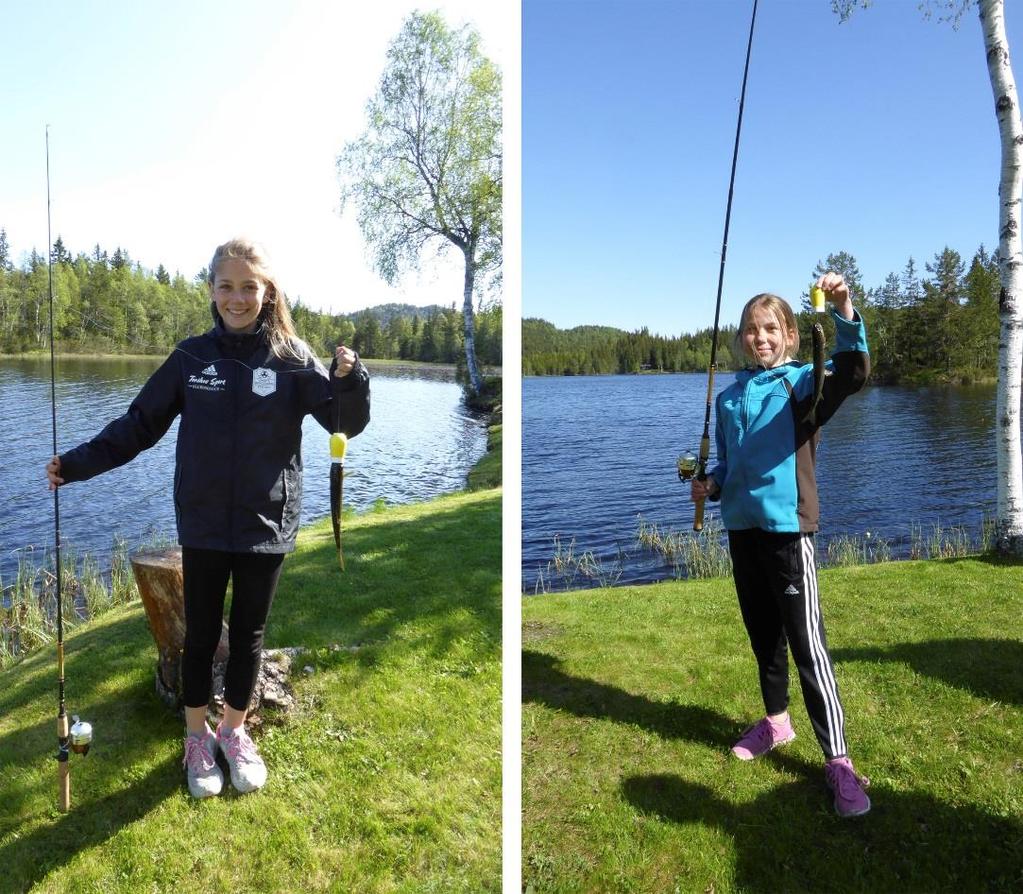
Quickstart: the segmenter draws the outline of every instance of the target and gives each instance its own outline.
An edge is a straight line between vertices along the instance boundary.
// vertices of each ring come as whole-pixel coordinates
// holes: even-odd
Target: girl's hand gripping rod
[[[710,442],[709,423],[710,415],[713,398],[713,381],[716,364],[712,363],[708,373],[707,407],[704,430],[701,438],[698,456],[688,451],[677,458],[677,469],[679,480],[683,482],[690,482],[694,477],[700,482],[707,481],[707,467],[709,459]],[[702,531],[704,517],[705,497],[696,501],[694,505],[694,518],[693,531],[698,532]]]

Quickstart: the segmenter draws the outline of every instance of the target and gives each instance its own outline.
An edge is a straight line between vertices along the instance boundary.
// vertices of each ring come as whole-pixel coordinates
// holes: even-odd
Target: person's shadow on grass
[[[0,880],[0,891],[29,891],[49,874],[67,871],[66,867],[76,855],[105,842],[126,826],[145,816],[181,788],[182,775],[179,756],[175,753],[156,765],[145,776],[129,777],[131,781],[106,796],[91,800],[75,788],[76,772],[72,763],[72,805],[69,813],[57,814],[55,820],[26,833],[7,835],[7,843],[0,847],[0,867],[4,867]],[[54,808],[57,800],[57,762],[52,760],[52,771]],[[79,756],[71,755],[72,762],[80,760]],[[75,887],[71,883],[57,887]]]
[[[957,638],[901,643],[889,646],[835,649],[831,652],[834,662],[857,661],[891,661],[904,663],[921,675],[940,680],[948,684],[967,691],[983,699],[994,699],[1006,704],[1023,705],[1023,642],[1017,639]]]
[[[920,792],[899,792],[871,787],[873,809],[864,816],[846,819],[835,816],[821,766],[811,766],[802,760],[772,754],[785,768],[799,774],[799,781],[786,783],[743,805],[723,799],[707,786],[672,775],[639,775],[623,779],[622,794],[638,811],[670,823],[707,825],[724,831],[735,841],[735,888],[752,892],[807,891],[1023,891],[1023,824],[1018,819],[995,816],[968,805],[954,806]],[[735,773],[746,774],[754,768],[736,761]]]
[[[631,693],[617,687],[566,673],[559,667],[560,661],[552,655],[525,649],[522,653],[522,686],[523,702],[542,703],[554,709],[566,711],[581,717],[600,718],[643,727],[665,738],[697,742],[716,749],[730,748],[736,733],[736,724],[732,719],[700,705],[671,701],[659,702],[644,696]]]

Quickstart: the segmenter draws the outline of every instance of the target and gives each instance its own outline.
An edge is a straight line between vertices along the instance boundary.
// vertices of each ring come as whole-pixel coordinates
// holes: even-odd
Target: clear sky
[[[522,9],[522,300],[524,317],[543,317],[561,327],[598,323],[665,334],[693,331],[713,323],[727,191],[752,0],[525,0]],[[997,249],[999,141],[979,19],[972,10],[956,32],[949,24],[923,20],[916,0],[880,1],[841,25],[826,0],[760,0],[755,33],[727,255],[721,322],[735,324],[745,299],[768,290],[797,301],[818,261],[839,250],[854,254],[868,289],[913,258],[920,269],[947,245],[969,260],[980,244]],[[1009,46],[1023,59],[1023,14],[1008,3]]]
[[[45,125],[50,124],[52,229],[72,252],[90,251],[97,242],[111,254],[118,245],[151,270],[161,264],[190,278],[207,264],[216,245],[235,235],[248,235],[266,244],[287,292],[310,306],[344,312],[394,300],[418,304],[461,302],[461,268],[455,255],[391,289],[373,272],[352,211],[341,219],[335,160],[344,144],[364,130],[364,109],[382,74],[387,46],[413,9],[439,9],[450,25],[473,24],[482,35],[484,52],[507,73],[510,39],[511,4],[442,0],[423,5],[407,0],[373,0],[367,3],[248,0],[244,2],[109,2],[91,4],[63,2],[5,4],[0,40],[0,81],[6,86],[0,128],[0,227],[6,228],[16,264],[32,248],[46,252]]]

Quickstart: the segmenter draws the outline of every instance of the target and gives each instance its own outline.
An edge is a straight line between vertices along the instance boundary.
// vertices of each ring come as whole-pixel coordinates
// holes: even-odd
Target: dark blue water
[[[464,487],[467,472],[486,450],[485,422],[464,409],[460,387],[445,369],[371,367],[372,419],[366,430],[351,442],[346,461],[345,504],[362,511],[381,498],[391,505],[415,502]],[[0,467],[0,583],[10,584],[17,569],[20,555],[34,550],[37,554],[54,543],[54,500],[46,485],[44,467],[52,453],[49,361],[0,360],[0,444],[5,459]],[[61,540],[81,553],[92,553],[105,568],[115,535],[135,544],[160,536],[175,541],[172,489],[177,420],[161,441],[125,466],[85,482],[77,482],[60,489]],[[62,452],[95,435],[108,421],[122,414],[161,359],[152,360],[58,360],[58,450]],[[303,428],[304,483],[302,524],[329,515],[329,458],[327,433],[309,416]]]
[[[637,546],[638,517],[679,532],[692,529],[693,505],[675,472],[675,458],[686,449],[696,451],[702,431],[706,397],[706,374],[580,377],[527,377],[522,384],[522,584],[524,592],[535,592],[539,571],[546,573],[558,537],[563,548],[573,541],[576,556],[589,551],[623,583],[646,582],[675,577],[671,565]],[[995,514],[995,386],[867,389],[848,399],[824,430],[818,455],[818,482],[821,501],[821,549],[834,534],[870,534],[889,540],[894,558],[908,555],[912,525],[965,526],[978,532],[985,515]],[[731,374],[717,375],[715,393],[734,381]],[[708,502],[710,516],[717,510]]]

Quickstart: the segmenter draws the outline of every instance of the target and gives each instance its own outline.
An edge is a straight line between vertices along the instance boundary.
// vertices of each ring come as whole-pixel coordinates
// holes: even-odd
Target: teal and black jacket
[[[819,506],[815,476],[815,457],[820,427],[829,420],[846,397],[862,388],[869,372],[869,358],[864,326],[858,312],[850,322],[832,310],[836,331],[836,345],[826,369],[822,399],[813,425],[804,420],[813,400],[815,385],[812,365],[792,362],[770,370],[761,368],[739,371],[733,384],[719,394],[716,401],[716,436],[717,464],[709,473],[719,487],[713,498],[720,499],[722,523],[727,530],[760,529],[778,533],[816,532],[819,524]]]

